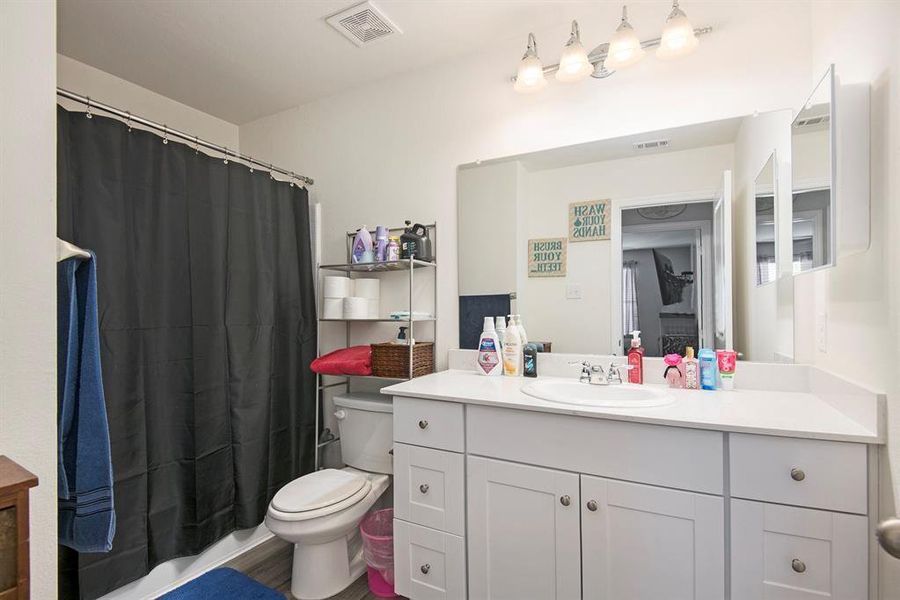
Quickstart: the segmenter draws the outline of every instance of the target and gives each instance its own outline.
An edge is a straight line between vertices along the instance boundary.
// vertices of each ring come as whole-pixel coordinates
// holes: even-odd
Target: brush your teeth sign
[[[567,242],[565,238],[545,238],[528,240],[528,277],[566,277]]]
[[[610,210],[610,199],[573,203],[569,204],[569,225],[568,242],[578,242],[602,240],[610,240],[611,215]]]

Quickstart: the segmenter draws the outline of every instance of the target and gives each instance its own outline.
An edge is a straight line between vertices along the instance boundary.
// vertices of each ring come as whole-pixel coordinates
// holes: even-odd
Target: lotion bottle
[[[628,371],[628,377],[629,383],[636,384],[643,384],[643,359],[645,351],[641,344],[640,334],[640,330],[634,330],[632,333],[631,347],[627,354],[627,364],[631,367]]]
[[[502,350],[503,370],[504,374],[508,376],[520,376],[522,367],[522,343],[518,328],[511,319],[506,331]]]
[[[684,388],[696,390],[699,389],[699,370],[698,363],[694,355],[694,348],[689,346],[685,347],[685,356],[683,362]]]
[[[503,370],[503,363],[501,357],[500,343],[498,339],[493,320],[491,317],[484,317],[483,331],[480,337],[478,345],[478,352],[476,360],[476,366],[479,373],[484,375],[493,376],[498,376],[502,374]]]

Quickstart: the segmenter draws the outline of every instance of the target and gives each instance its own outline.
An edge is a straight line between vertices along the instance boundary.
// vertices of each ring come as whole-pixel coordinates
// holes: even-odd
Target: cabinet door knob
[[[791,469],[790,473],[791,477],[794,481],[803,481],[805,478],[805,472],[801,469],[796,467]]]
[[[806,570],[806,565],[801,559],[794,558],[791,563],[792,569],[797,573],[804,573]]]
[[[419,491],[423,494],[427,494],[427,493],[429,489],[429,485],[427,484],[421,484],[419,487]]]
[[[420,567],[420,571],[424,574],[428,574],[430,570],[430,564],[425,564]]]
[[[564,495],[560,497],[560,501],[563,506],[569,506],[571,503],[571,499],[569,495]]]
[[[589,500],[586,505],[589,511],[590,511],[594,512],[598,510],[598,503],[594,500]]]
[[[428,426],[428,421],[423,419],[424,420],[420,420],[418,423],[419,428],[423,430],[427,428]]]

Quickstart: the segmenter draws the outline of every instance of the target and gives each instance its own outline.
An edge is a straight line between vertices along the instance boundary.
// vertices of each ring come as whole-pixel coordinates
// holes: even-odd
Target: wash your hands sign
[[[568,242],[579,242],[601,240],[609,240],[611,220],[610,203],[609,199],[573,203],[569,204],[569,223]]]

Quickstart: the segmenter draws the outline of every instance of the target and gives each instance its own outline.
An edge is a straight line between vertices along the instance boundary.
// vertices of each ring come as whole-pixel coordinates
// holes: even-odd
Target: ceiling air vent
[[[830,115],[825,114],[823,115],[819,115],[796,119],[794,126],[797,127],[808,127],[828,124],[830,120]]]
[[[401,30],[378,8],[370,0],[351,7],[327,18],[326,22],[356,45],[361,47],[384,39],[396,33],[402,34]]]
[[[658,140],[652,140],[637,142],[633,144],[633,148],[637,151],[660,149],[667,148],[670,144],[670,140],[666,139],[660,139]]]

